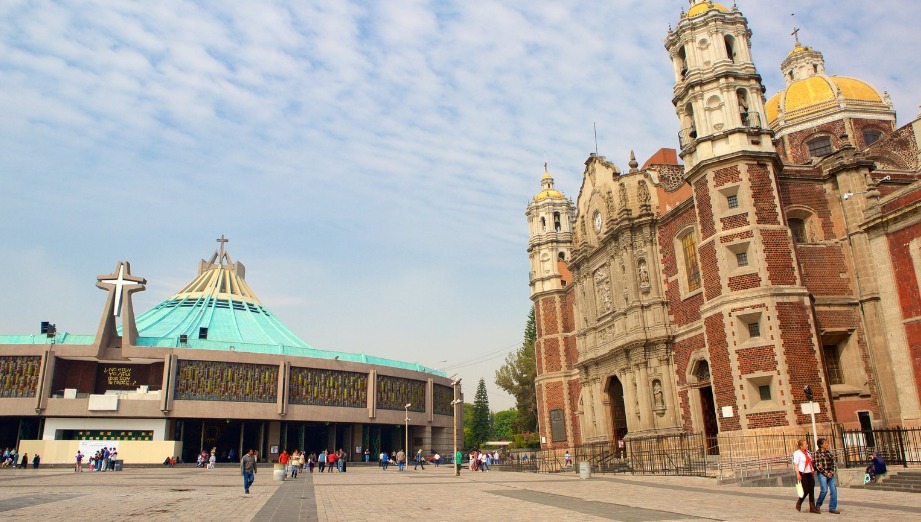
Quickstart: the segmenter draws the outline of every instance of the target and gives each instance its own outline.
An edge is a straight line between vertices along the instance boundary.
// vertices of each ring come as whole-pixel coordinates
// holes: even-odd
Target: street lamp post
[[[461,463],[457,458],[457,405],[461,402],[458,398],[458,386],[461,381],[460,377],[451,382],[454,394],[454,400],[452,401],[453,413],[453,433],[454,451],[452,455],[455,466],[455,475],[460,477],[460,467]]]
[[[408,416],[408,409],[413,404],[409,403],[405,405],[405,427],[404,431],[405,437],[405,446],[404,453],[408,462],[408,457],[410,449],[408,443],[408,423],[410,419]]]

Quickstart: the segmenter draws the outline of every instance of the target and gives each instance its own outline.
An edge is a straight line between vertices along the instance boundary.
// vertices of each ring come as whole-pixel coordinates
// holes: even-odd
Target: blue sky
[[[686,1],[584,1],[192,2],[51,2],[6,0],[0,4],[0,264],[0,334],[37,332],[40,321],[50,320],[69,333],[94,333],[105,295],[95,287],[95,275],[111,272],[117,260],[130,260],[134,274],[148,278],[148,289],[134,298],[139,313],[168,297],[194,277],[198,259],[209,256],[224,233],[232,256],[247,265],[247,281],[264,303],[307,342],[318,348],[366,353],[421,363],[462,375],[470,401],[478,378],[486,377],[493,409],[514,404],[491,382],[504,354],[519,345],[529,307],[526,204],[537,191],[545,158],[560,190],[575,198],[586,156],[594,150],[593,124],[597,123],[599,152],[623,168],[633,148],[640,163],[661,147],[675,147],[678,126],[671,103],[672,69],[662,42]],[[921,3],[895,0],[822,2],[738,0],[753,30],[753,54],[770,96],[783,86],[778,64],[793,46],[792,25],[801,26],[800,41],[824,53],[828,74],[858,77],[891,94],[902,125],[917,117],[921,82]]]

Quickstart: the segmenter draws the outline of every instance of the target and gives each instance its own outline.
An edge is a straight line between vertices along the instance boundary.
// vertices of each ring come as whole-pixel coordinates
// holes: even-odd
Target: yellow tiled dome
[[[702,2],[693,6],[687,11],[686,15],[688,18],[704,14],[711,9],[715,9],[722,12],[727,12],[729,11],[726,7],[714,2]]]
[[[556,190],[550,189],[548,190],[544,190],[539,193],[534,197],[534,201],[539,201],[544,199],[553,198],[557,198],[561,199],[564,198],[563,194]]]
[[[790,124],[830,113],[839,108],[838,92],[839,90],[845,107],[875,110],[891,110],[876,90],[868,84],[858,79],[836,76],[817,75],[794,82],[768,100],[765,108],[770,126],[776,130],[782,103],[785,124]]]

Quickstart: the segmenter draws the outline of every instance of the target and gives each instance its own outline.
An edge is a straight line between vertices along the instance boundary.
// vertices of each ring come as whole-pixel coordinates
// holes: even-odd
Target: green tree
[[[470,449],[479,448],[483,442],[487,442],[490,432],[490,416],[488,400],[488,396],[485,384],[485,379],[481,378],[478,384],[474,402],[474,406],[473,417],[471,427],[471,444]]]
[[[513,408],[507,410],[496,412],[493,417],[492,431],[490,435],[490,440],[511,440],[514,433],[512,426],[516,420],[518,415],[518,410]]]
[[[464,449],[469,450],[475,449],[473,434],[474,414],[475,408],[474,404],[465,402],[463,403],[464,427]]]
[[[517,433],[533,432],[537,430],[537,411],[535,385],[536,371],[535,345],[536,339],[535,313],[533,306],[529,313],[525,328],[523,344],[518,350],[508,354],[504,364],[497,369],[495,379],[496,384],[515,398],[518,414],[515,422],[512,426],[513,431]]]

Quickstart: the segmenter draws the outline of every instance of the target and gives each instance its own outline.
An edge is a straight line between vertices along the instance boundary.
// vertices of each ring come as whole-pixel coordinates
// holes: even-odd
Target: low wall
[[[180,455],[182,450],[182,441],[117,441],[118,460],[124,460],[126,465],[137,464],[161,464],[166,457]],[[40,455],[42,464],[65,464],[72,465],[75,461],[75,456],[81,444],[81,440],[21,440],[19,446],[19,454],[28,454],[30,458],[36,454]],[[89,455],[84,460],[84,464],[88,463]]]

